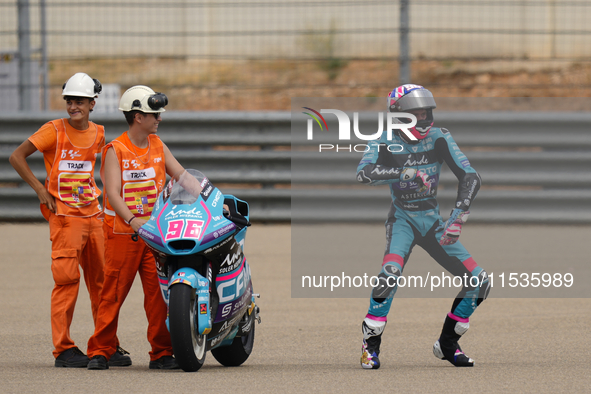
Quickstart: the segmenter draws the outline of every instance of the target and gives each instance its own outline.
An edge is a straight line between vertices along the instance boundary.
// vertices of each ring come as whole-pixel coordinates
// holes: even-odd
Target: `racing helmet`
[[[119,110],[126,112],[136,110],[145,113],[160,113],[165,111],[164,107],[168,104],[168,99],[165,94],[156,92],[147,86],[141,85],[136,85],[125,91],[120,100],[119,106]]]
[[[425,109],[427,113],[426,119],[422,120],[418,120],[416,125],[409,130],[418,140],[424,139],[428,134],[434,122],[433,113],[433,109],[437,107],[434,98],[431,92],[422,86],[411,84],[406,84],[398,87],[389,93],[387,99],[389,112],[406,112],[417,109]],[[398,122],[409,123],[410,119],[401,118],[397,118]]]
[[[85,73],[75,73],[67,82],[63,84],[62,89],[62,96],[97,98],[99,94],[102,90],[102,85],[97,79],[93,79]]]

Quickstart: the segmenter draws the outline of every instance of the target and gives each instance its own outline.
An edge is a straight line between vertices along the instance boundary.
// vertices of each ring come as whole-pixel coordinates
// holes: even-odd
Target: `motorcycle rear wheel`
[[[212,350],[210,350],[215,359],[221,364],[228,367],[233,366],[238,366],[244,363],[250,355],[253,349],[255,333],[255,326],[254,317],[247,317],[253,319],[251,329],[246,336],[239,337],[235,337],[231,345],[219,347]]]
[[[177,284],[170,289],[169,310],[169,323],[172,345],[175,357],[180,367],[187,372],[194,372],[199,370],[203,366],[206,356],[206,335],[199,335],[197,332],[197,297],[195,291],[192,287],[182,284]]]

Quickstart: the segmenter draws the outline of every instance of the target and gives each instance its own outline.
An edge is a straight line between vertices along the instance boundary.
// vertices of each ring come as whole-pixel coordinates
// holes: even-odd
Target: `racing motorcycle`
[[[187,372],[198,371],[204,363],[207,351],[211,351],[215,359],[224,366],[239,366],[247,360],[253,349],[255,330],[254,319],[260,323],[259,308],[254,301],[258,294],[253,294],[250,269],[242,251],[249,220],[249,208],[247,203],[231,195],[225,195],[209,181],[204,174],[196,170],[188,169],[177,179],[173,178],[159,195],[150,218],[139,230],[138,234],[151,249],[155,257],[161,290],[168,307],[167,326],[170,332],[174,355],[180,367]]]

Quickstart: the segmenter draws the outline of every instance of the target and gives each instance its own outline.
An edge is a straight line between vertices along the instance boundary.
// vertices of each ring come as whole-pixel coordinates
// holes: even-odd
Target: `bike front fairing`
[[[199,335],[211,333],[209,348],[225,344],[237,334],[236,326],[240,318],[252,303],[252,286],[250,278],[250,269],[244,257],[243,250],[246,228],[236,224],[224,216],[223,205],[227,204],[233,212],[241,211],[248,222],[248,204],[230,195],[224,195],[201,173],[195,170],[188,170],[180,177],[178,182],[172,179],[157,199],[150,220],[139,229],[138,234],[154,252],[163,297],[168,304],[169,288],[174,285],[183,284],[195,288],[199,311],[197,315]],[[218,297],[210,297],[213,283]]]
[[[138,233],[149,245],[158,251],[170,255],[190,255],[203,251],[227,238],[233,234],[237,228],[236,224],[224,217],[223,212],[224,195],[202,174],[195,170],[199,175],[190,174],[201,190],[197,196],[193,195],[194,189],[190,192],[173,179],[169,183],[159,196],[154,206],[151,217],[147,223],[141,227]]]

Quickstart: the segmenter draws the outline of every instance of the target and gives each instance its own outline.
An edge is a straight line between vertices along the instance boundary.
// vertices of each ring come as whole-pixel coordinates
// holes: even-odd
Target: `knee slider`
[[[388,285],[388,278],[385,274],[381,273],[378,276],[378,284],[374,288],[372,292],[372,297],[376,302],[381,303],[387,298],[394,288],[389,286]]]
[[[378,276],[378,285],[373,289],[372,294],[372,298],[377,302],[383,302],[384,298],[385,300],[397,286],[397,280],[401,273],[399,268],[392,264],[385,264],[382,268],[382,270]]]
[[[388,276],[398,278],[401,274],[401,272],[399,268],[395,265],[391,263],[386,263],[382,268],[382,273],[383,273]]]

